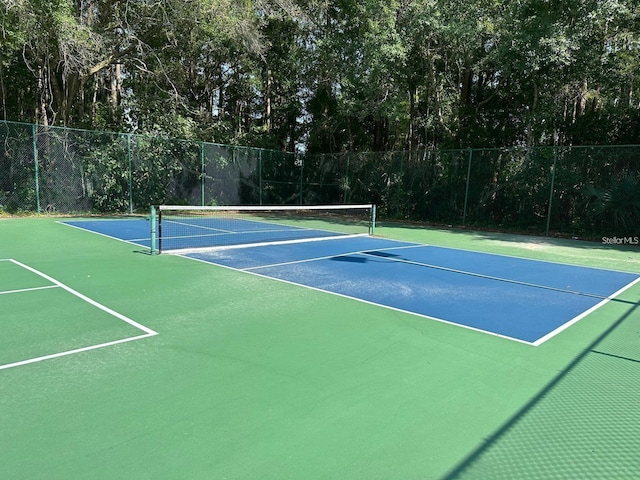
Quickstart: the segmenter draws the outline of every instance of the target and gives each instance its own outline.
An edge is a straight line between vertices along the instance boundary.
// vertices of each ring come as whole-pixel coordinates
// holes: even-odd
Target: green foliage
[[[640,129],[635,128],[640,104],[640,13],[634,0],[586,1],[498,0],[361,0],[236,2],[232,0],[169,0],[161,2],[135,1],[5,0],[0,11],[0,118],[40,123],[121,131],[316,153],[410,150],[414,153],[433,146],[452,148],[611,143],[640,143]]]
[[[640,224],[640,146],[541,147],[477,149],[423,149],[416,152],[345,152],[333,154],[294,154],[289,152],[224,145],[182,139],[68,129],[7,122],[0,122],[0,210],[7,211],[127,213],[131,211],[147,211],[152,204],[306,204],[375,203],[382,218],[436,222],[544,233],[549,223],[552,231],[575,235],[628,234]]]
[[[636,172],[623,172],[616,174],[605,186],[598,186],[591,184],[585,186],[586,209],[590,213],[597,226],[612,225],[620,234],[636,234],[640,219],[640,174]]]

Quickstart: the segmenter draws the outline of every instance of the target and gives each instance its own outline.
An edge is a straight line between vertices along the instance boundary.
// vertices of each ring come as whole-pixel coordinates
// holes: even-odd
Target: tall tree
[[[3,118],[51,124],[157,133],[215,141],[321,152],[408,149],[412,151],[431,146],[451,147],[586,143],[590,141],[637,143],[640,113],[640,8],[635,0],[467,0],[190,0],[0,0],[0,114]]]

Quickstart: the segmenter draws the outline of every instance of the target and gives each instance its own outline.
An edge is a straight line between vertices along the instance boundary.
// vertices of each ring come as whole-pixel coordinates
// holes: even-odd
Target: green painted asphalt
[[[0,259],[14,259],[42,272],[99,303],[157,332],[156,336],[0,370],[0,479],[323,479],[572,478],[640,478],[640,418],[637,405],[640,388],[640,286],[636,286],[538,348],[516,342],[304,288],[169,255],[149,256],[142,248],[61,225],[56,218],[0,218]],[[46,290],[0,295],[2,363],[21,360],[23,355],[47,355],[54,348],[69,348],[138,334],[135,328],[58,291]],[[640,250],[588,242],[382,224],[375,233],[396,239],[640,273]],[[0,264],[0,286],[4,291],[43,285],[41,280]]]

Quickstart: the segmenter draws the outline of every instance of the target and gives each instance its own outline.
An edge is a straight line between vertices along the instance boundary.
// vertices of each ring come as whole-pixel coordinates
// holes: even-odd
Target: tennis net
[[[375,205],[361,205],[282,206],[188,206],[162,205],[157,208],[157,250],[152,237],[152,251],[178,253],[185,253],[190,250],[232,248],[265,244],[310,241],[341,238],[345,236],[364,235],[373,235],[375,226]]]

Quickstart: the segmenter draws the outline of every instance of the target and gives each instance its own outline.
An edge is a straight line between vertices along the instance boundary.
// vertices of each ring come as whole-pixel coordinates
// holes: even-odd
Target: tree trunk
[[[588,89],[587,80],[585,79],[582,84],[581,88],[577,96],[576,101],[576,111],[575,118],[581,117],[585,113],[587,101],[587,97]]]
[[[122,65],[117,63],[111,66],[110,99],[110,109],[113,122],[117,120],[117,110],[120,103],[121,94],[122,86]]]
[[[39,102],[35,112],[35,123],[40,123],[45,126],[49,125],[48,107],[49,103],[48,100],[49,96],[47,87],[48,83],[47,74],[48,69],[45,67],[38,67],[37,84],[37,89]]]
[[[2,51],[0,48],[0,98],[2,106],[1,118],[4,120],[7,120],[7,110],[6,93],[6,89],[4,81],[3,58]]]
[[[269,132],[271,131],[271,101],[272,101],[271,97],[272,93],[271,89],[272,85],[272,72],[270,68],[268,68],[267,71],[265,99],[265,123],[266,131]]]
[[[410,117],[409,118],[408,144],[410,155],[417,148],[416,133],[415,128],[417,93],[417,88],[414,84],[409,87],[409,98],[410,102],[409,113]]]

